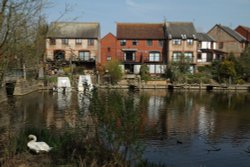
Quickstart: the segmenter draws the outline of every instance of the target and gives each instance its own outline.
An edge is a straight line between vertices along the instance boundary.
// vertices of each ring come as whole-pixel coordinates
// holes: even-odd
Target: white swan
[[[30,134],[28,137],[29,139],[33,139],[27,143],[28,148],[31,150],[36,152],[37,153],[44,152],[48,152],[53,148],[51,147],[46,143],[44,142],[37,142],[37,137],[34,135]]]

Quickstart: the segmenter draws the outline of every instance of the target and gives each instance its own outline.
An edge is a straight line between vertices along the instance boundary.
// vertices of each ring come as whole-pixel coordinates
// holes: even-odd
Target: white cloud
[[[128,6],[132,7],[136,7],[137,5],[134,0],[127,0],[125,1]]]

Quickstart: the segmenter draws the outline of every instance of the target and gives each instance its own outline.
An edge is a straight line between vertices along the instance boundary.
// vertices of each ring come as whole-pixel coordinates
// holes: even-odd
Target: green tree
[[[120,62],[116,60],[112,60],[106,64],[106,68],[105,68],[109,75],[110,75],[111,83],[114,84],[118,82],[120,80],[121,80],[123,74],[122,71],[121,67],[119,66],[120,64]]]
[[[147,81],[150,79],[150,75],[148,66],[145,64],[143,64],[140,69],[140,73],[141,77],[142,80]]]
[[[229,80],[234,79],[235,76],[236,78],[236,73],[235,66],[234,62],[233,62],[229,60],[224,60],[224,61],[220,63],[219,68],[219,72],[220,78],[224,80],[225,82],[228,78]]]
[[[250,77],[250,46],[247,48],[246,49],[240,57],[239,61],[241,66],[242,66],[243,75],[244,79],[248,80]]]
[[[166,72],[166,76],[173,81],[180,82],[186,82],[187,76],[189,74],[191,74],[190,67],[191,59],[189,57],[185,57],[185,56],[183,53],[179,58],[179,60],[168,65]]]

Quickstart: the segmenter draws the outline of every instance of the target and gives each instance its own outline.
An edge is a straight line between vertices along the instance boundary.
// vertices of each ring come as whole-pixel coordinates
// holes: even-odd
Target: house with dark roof
[[[191,66],[190,70],[191,72],[195,71],[196,62],[197,58],[197,34],[194,26],[192,22],[167,22],[165,27],[166,29],[167,40],[168,58],[168,62],[177,62],[181,60],[182,56],[184,56],[184,58],[190,62]]]
[[[122,63],[123,68],[127,73],[131,73],[138,74],[140,70],[141,64],[146,64],[149,68],[150,74],[159,74],[165,72],[166,52],[165,47],[165,32],[163,23],[117,23],[116,27],[117,49],[117,57]]]
[[[205,33],[197,33],[198,45],[197,62],[197,66],[210,65],[213,60],[220,60],[223,58],[224,54],[225,53],[217,49],[217,43],[212,37]]]
[[[209,30],[207,34],[211,36],[213,39],[217,41],[219,50],[228,53],[226,54],[232,53],[236,56],[240,56],[241,54],[245,49],[246,40],[242,35],[237,32],[226,26],[220,25],[221,24],[217,24],[210,30]]]
[[[246,27],[246,26],[239,25],[235,30],[237,32],[242,35],[242,36],[246,38],[247,42],[248,45],[250,42],[250,27]]]
[[[100,31],[100,27],[99,23],[94,23],[72,22],[53,22],[49,27],[46,42],[46,58],[47,62],[51,62],[53,64],[66,64],[72,63],[76,65],[83,66],[87,70],[92,70],[95,68],[95,64],[99,57],[99,45]]]

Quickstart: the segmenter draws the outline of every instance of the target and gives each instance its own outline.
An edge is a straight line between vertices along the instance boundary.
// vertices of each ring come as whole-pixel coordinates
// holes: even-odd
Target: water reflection
[[[206,93],[208,92],[172,92],[152,90],[144,90],[139,93],[126,96],[132,100],[131,104],[135,108],[140,111],[139,116],[141,121],[138,126],[140,139],[146,146],[143,156],[150,161],[164,164],[170,166],[221,166],[247,166],[250,162],[249,158],[250,154],[244,151],[250,144],[250,96],[248,93],[222,92]],[[1,144],[8,139],[8,135],[17,133],[22,129],[29,127],[43,127],[60,129],[61,130],[79,127],[83,127],[89,124],[93,123],[89,114],[89,106],[93,105],[91,100],[87,96],[73,92],[66,95],[58,93],[52,94],[45,92],[37,92],[21,97],[15,97],[4,103],[1,103],[0,114],[0,142]],[[117,108],[115,104],[122,102],[122,99],[115,98],[111,98],[109,92],[104,91],[100,91],[101,100],[104,101],[103,106],[98,107],[110,111],[114,114]],[[214,148],[220,148],[220,151],[214,151]],[[182,144],[176,142],[180,140]]]

